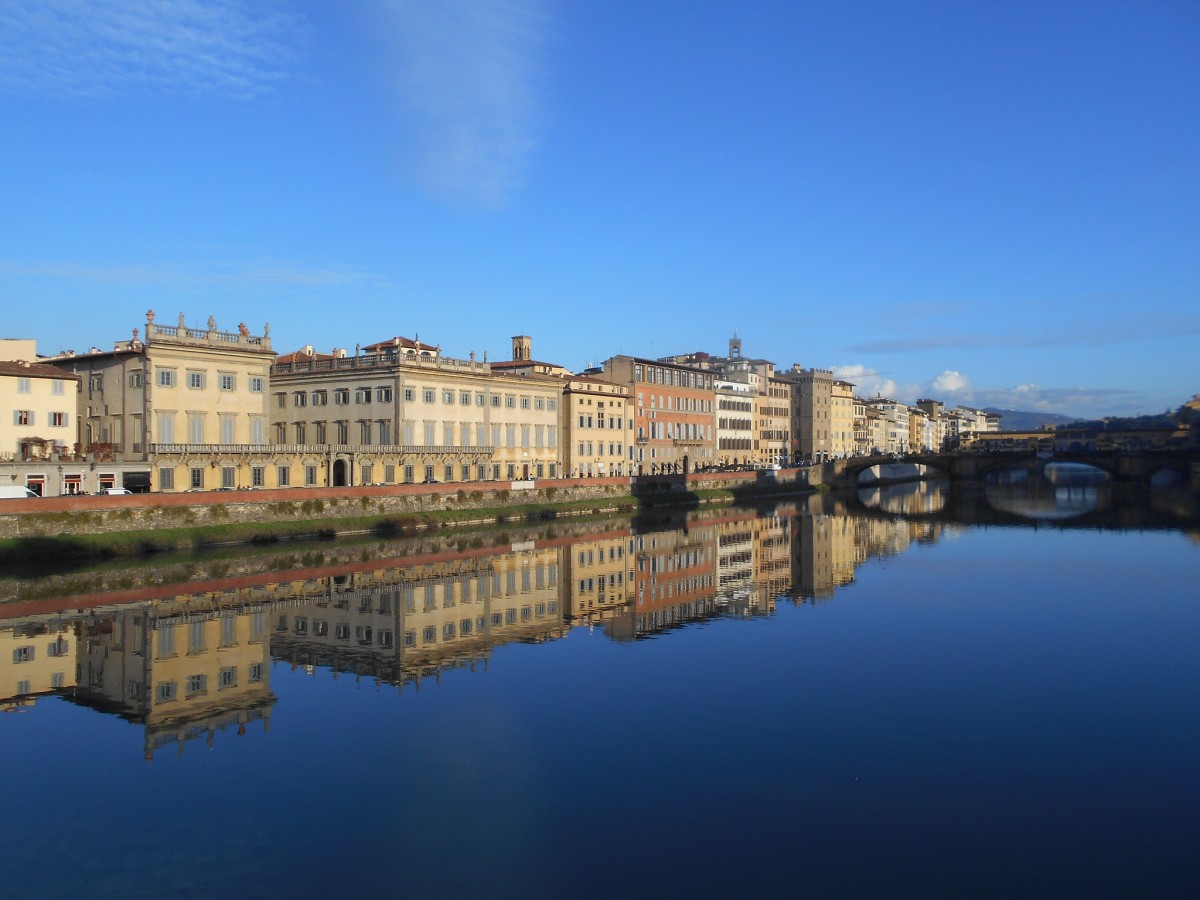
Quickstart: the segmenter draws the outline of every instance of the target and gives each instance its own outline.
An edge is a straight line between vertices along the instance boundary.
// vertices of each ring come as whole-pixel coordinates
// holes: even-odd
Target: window
[[[391,402],[393,398],[393,392],[391,387],[380,387],[376,389],[376,402]]]
[[[231,489],[236,486],[236,469],[231,466],[223,466],[221,469],[221,487]]]
[[[18,377],[17,382],[17,387],[18,393],[26,394],[31,393],[31,379],[28,377]]]
[[[277,467],[277,486],[282,487],[288,486],[290,482],[290,471],[288,467],[282,465]]]
[[[545,406],[545,400],[542,398],[537,398],[535,401],[535,410],[544,410]]]
[[[471,401],[471,397],[469,392],[463,391],[460,395],[460,405],[469,406]]]
[[[348,405],[350,401],[349,388],[340,388],[334,390],[334,405]]]
[[[235,426],[236,422],[235,417],[231,414],[219,414],[219,420],[220,442],[224,444],[233,444],[235,436]]]
[[[67,424],[67,414],[62,412],[52,412],[50,415],[50,427],[65,427]]]
[[[365,420],[359,422],[360,428],[360,436],[359,440],[360,444],[368,445],[372,443],[372,422]]]
[[[403,400],[406,402],[413,402],[415,399],[415,389],[407,387],[403,389]]]
[[[235,390],[236,384],[236,380],[234,375],[226,373],[219,374],[219,388],[223,391],[231,391]]]
[[[453,405],[454,401],[454,392],[451,390],[444,390],[443,393],[443,403],[449,405]]]
[[[30,410],[14,410],[14,425],[34,425],[34,413]]]
[[[159,468],[159,490],[174,490],[174,470],[170,468]]]
[[[500,408],[500,395],[491,395],[491,406],[494,408]]]
[[[312,396],[311,398],[313,406],[324,406],[328,405],[328,393],[324,390],[317,390],[312,392]]]
[[[249,388],[251,392],[259,393],[264,391],[264,379],[260,376],[252,376],[249,381]]]
[[[207,674],[194,674],[188,676],[187,685],[187,693],[188,697],[206,693],[207,689]]]
[[[188,371],[188,387],[192,389],[203,389],[206,384],[206,376],[204,372],[194,371]]]
[[[411,465],[404,465],[404,479],[405,483],[413,483],[414,479],[414,467]]]
[[[251,663],[248,668],[248,681],[252,683],[258,683],[263,681],[264,675],[264,667],[263,663]]]
[[[392,440],[391,427],[391,420],[380,420],[376,423],[378,427],[378,443],[384,445],[391,444]]]
[[[237,686],[237,671],[236,667],[222,667],[219,672],[219,689],[223,689],[232,688]]]
[[[176,374],[174,369],[159,369],[157,372],[157,384],[161,387],[171,387],[175,386],[175,380]]]
[[[35,648],[31,645],[18,647],[13,650],[13,663],[19,663],[32,662],[35,657]]]
[[[431,464],[424,466],[425,476],[425,480],[428,482],[432,482],[434,479],[434,466]]]
[[[258,466],[251,468],[251,480],[252,486],[260,488],[264,486],[264,467]]]
[[[130,388],[141,388],[143,385],[143,374],[140,370],[130,373],[128,383]]]
[[[156,702],[163,703],[172,701],[177,698],[177,682],[172,681],[158,683],[155,688],[155,692]]]
[[[423,390],[423,401],[426,403],[431,403],[435,402],[435,392],[433,389],[427,388]]]
[[[360,474],[360,484],[365,484],[370,485],[373,481],[373,464],[369,463],[365,463],[361,465]]]
[[[203,489],[204,485],[204,468],[191,468],[190,473],[189,486],[193,489]]]
[[[305,407],[307,404],[307,393],[303,391],[297,391],[293,393],[293,406],[298,407]]]
[[[305,482],[306,486],[315,486],[317,483],[317,467],[313,465],[305,465]]]
[[[512,395],[506,395],[504,399],[505,399],[505,408],[509,408],[511,409],[515,408],[515,400],[516,398]]]
[[[449,482],[453,481],[454,469],[453,465],[448,463],[444,468],[444,481]]]
[[[196,653],[204,651],[206,643],[205,640],[205,624],[202,620],[197,622],[192,622],[189,627],[189,653]]]
[[[524,410],[530,409],[530,398],[523,396],[520,399],[520,408]]]
[[[365,404],[371,402],[371,389],[368,387],[360,387],[355,389],[355,404]]]
[[[485,394],[481,392],[475,394],[475,404],[477,407],[481,407],[485,406]]]

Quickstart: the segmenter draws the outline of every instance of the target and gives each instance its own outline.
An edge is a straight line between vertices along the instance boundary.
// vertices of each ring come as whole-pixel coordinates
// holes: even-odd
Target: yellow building
[[[231,486],[213,482],[212,462],[219,451],[225,459],[243,459],[252,447],[267,443],[269,368],[274,358],[266,328],[262,336],[252,335],[243,323],[236,331],[221,331],[211,316],[205,327],[189,327],[181,313],[177,325],[157,324],[153,310],[148,312],[143,340],[135,327],[132,339],[116,343],[113,350],[65,354],[46,361],[80,379],[77,412],[80,424],[78,440],[93,462],[124,469],[124,486],[167,491]]]
[[[5,341],[0,349],[6,352],[22,352],[22,359],[0,360],[0,466],[13,469],[11,482],[19,480],[40,496],[60,491],[50,473],[61,460],[75,459],[81,455],[77,439],[77,399],[79,379],[54,366],[29,361],[24,355],[35,356],[32,342]],[[78,492],[80,481],[77,474],[71,484],[75,486],[71,493]]]
[[[849,382],[835,378],[832,383],[830,401],[830,453],[836,458],[845,458],[857,455],[855,399],[853,394],[855,385]]]
[[[588,376],[573,375],[564,379],[562,411],[563,457],[563,474],[568,477],[619,477],[629,474],[628,454],[632,445],[633,414],[629,402],[629,390],[627,386]]]
[[[278,358],[272,370],[271,437],[275,454],[288,454],[293,461],[289,471],[276,473],[292,484],[337,486],[375,483],[452,482],[556,477],[560,472],[559,408],[563,384],[559,375],[523,368],[468,359],[446,358],[437,346],[397,337],[346,353],[319,354],[310,346]]]
[[[792,441],[791,420],[792,393],[794,385],[788,381],[770,374],[760,378],[760,390],[756,410],[756,448],[757,462],[762,465],[786,465],[792,460],[791,445]]]

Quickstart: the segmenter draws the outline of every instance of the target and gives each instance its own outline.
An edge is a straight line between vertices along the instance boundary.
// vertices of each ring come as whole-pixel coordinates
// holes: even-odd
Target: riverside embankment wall
[[[0,539],[182,528],[206,525],[256,523],[295,520],[329,520],[336,531],[336,520],[377,516],[400,517],[453,509],[497,509],[512,505],[550,505],[592,501],[599,510],[611,509],[633,493],[662,494],[669,492],[721,488],[735,491],[757,487],[806,487],[810,470],[786,470],[771,474],[760,472],[714,473],[669,477],[563,479],[516,482],[483,482],[429,485],[410,484],[337,488],[296,488],[272,490],[106,496],[69,496],[23,500],[0,500]]]

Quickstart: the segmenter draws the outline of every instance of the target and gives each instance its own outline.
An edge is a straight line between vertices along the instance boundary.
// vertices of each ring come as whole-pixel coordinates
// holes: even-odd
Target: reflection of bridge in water
[[[1151,491],[1142,483],[1110,482],[1097,485],[1098,502],[1080,510],[1061,509],[1053,514],[1039,514],[1032,504],[1025,513],[1011,504],[1008,509],[996,504],[999,500],[1011,501],[1011,497],[1000,497],[1003,486],[988,486],[981,480],[944,480],[938,483],[939,503],[926,503],[926,508],[891,511],[864,502],[861,489],[840,491],[836,496],[844,502],[848,512],[895,521],[924,521],[948,524],[1053,527],[1061,529],[1148,530],[1175,530],[1199,526],[1196,494],[1187,489],[1179,490]],[[1043,499],[1051,501],[1064,489],[1052,487]]]

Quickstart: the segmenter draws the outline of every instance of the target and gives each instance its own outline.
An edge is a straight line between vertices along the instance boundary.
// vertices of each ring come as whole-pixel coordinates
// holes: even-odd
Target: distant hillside
[[[1057,414],[1000,409],[992,407],[984,407],[985,412],[1001,416],[1000,425],[1001,430],[1006,431],[1026,432],[1040,430],[1049,424],[1060,426],[1077,421],[1075,417],[1065,416]]]

